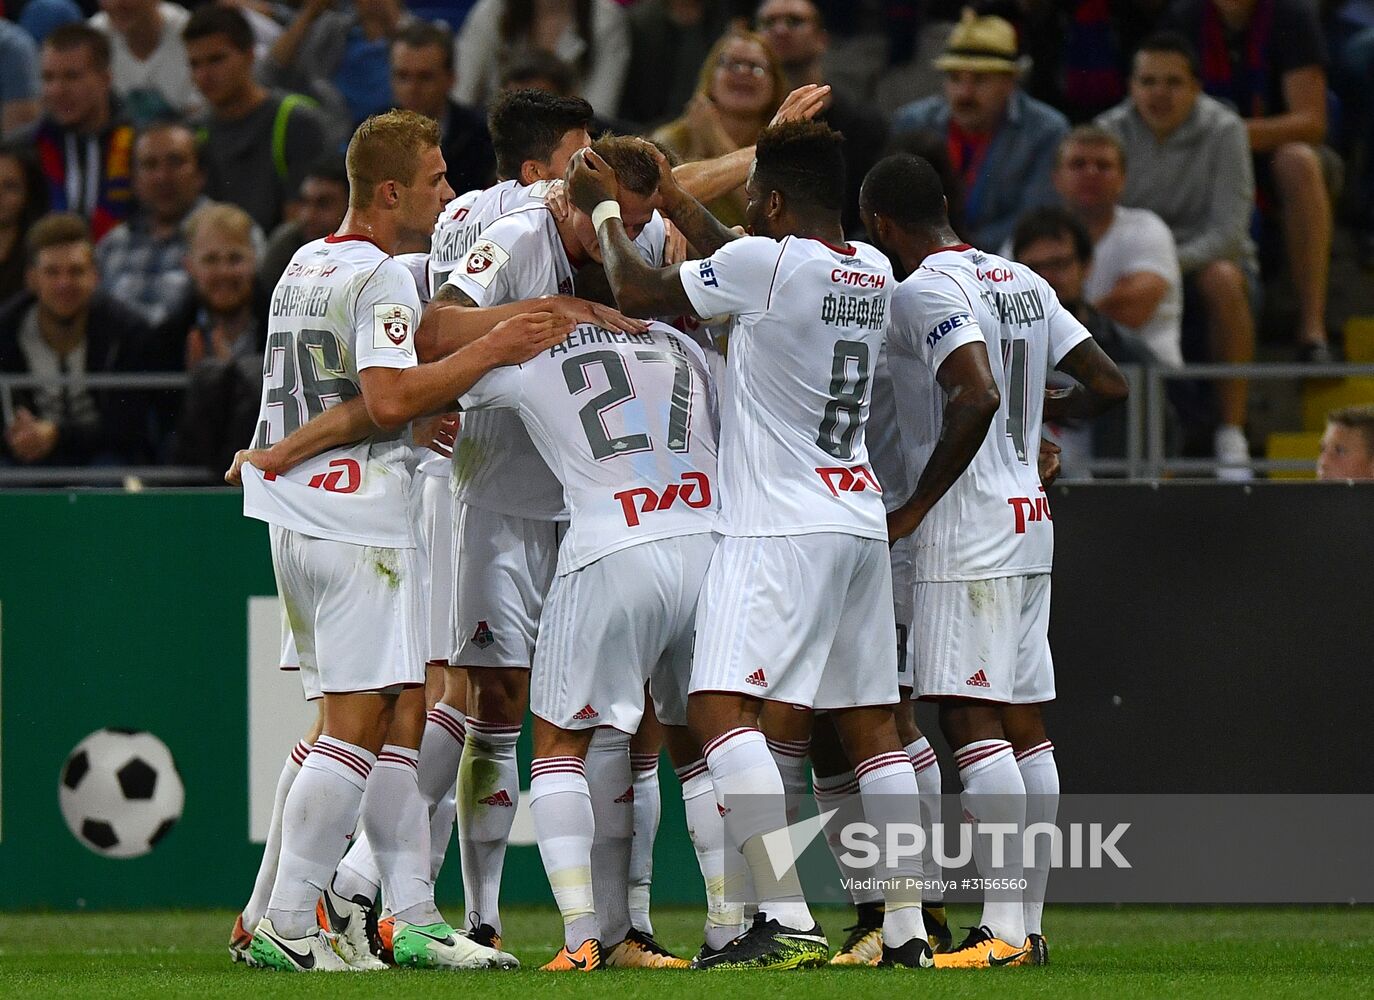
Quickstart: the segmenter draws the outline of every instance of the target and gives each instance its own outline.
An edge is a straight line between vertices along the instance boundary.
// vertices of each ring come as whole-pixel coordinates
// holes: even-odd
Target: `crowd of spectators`
[[[452,188],[460,192],[493,183],[496,167],[484,107],[502,89],[532,86],[587,98],[604,128],[651,136],[681,162],[715,157],[750,145],[789,91],[807,82],[832,85],[821,117],[845,135],[850,187],[845,228],[861,236],[856,193],[866,170],[887,151],[919,151],[943,173],[959,235],[983,249],[1019,257],[1042,273],[1117,359],[1150,364],[1252,360],[1265,289],[1281,274],[1297,301],[1288,345],[1300,360],[1331,361],[1326,290],[1337,214],[1374,258],[1374,0],[397,0],[0,0],[0,372],[41,376],[115,372],[185,373],[185,390],[126,393],[82,387],[78,376],[49,389],[0,390],[4,423],[0,465],[177,463],[216,468],[251,436],[265,335],[264,299],[296,248],[334,229],[348,201],[341,149],[365,116],[396,105],[438,120]],[[1206,440],[1224,475],[1245,475],[1247,384],[1238,378],[1204,389],[1180,382],[1173,403],[1180,424]],[[1067,447],[1115,454],[1122,428],[1053,428]],[[737,189],[709,206],[727,225],[743,222],[744,197]]]

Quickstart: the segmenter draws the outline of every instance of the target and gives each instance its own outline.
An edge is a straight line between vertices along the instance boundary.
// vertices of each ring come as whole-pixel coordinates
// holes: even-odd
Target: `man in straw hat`
[[[899,109],[893,121],[894,136],[927,130],[945,140],[951,165],[963,184],[967,226],[963,236],[976,246],[994,251],[1008,239],[1018,217],[1028,209],[1057,201],[1050,181],[1056,148],[1069,127],[1063,114],[1023,93],[1018,84],[1018,50],[1014,27],[1003,18],[977,15],[967,7],[935,66],[945,74],[944,95],[925,98]]]

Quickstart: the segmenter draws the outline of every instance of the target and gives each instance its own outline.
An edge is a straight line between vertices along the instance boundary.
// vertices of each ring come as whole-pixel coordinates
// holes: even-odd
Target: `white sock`
[[[311,744],[303,740],[296,744],[284,763],[277,783],[268,834],[264,847],[263,855],[250,898],[241,912],[243,926],[251,934],[266,910],[277,872],[281,847],[283,809],[289,790],[310,750]]]
[[[628,935],[631,925],[628,903],[630,855],[633,832],[633,788],[629,752],[630,735],[608,727],[599,727],[593,736],[586,756],[586,778],[595,819],[595,832],[591,852],[591,868],[602,943],[609,947],[619,943]]]
[[[705,744],[704,753],[719,800],[732,816],[726,824],[727,841],[742,854],[751,874],[760,912],[788,927],[808,929],[815,925],[804,898],[795,866],[779,879],[774,873],[763,842],[763,835],[786,827],[783,783],[763,733],[756,729],[742,727],[728,731]]]
[[[1052,824],[1056,821],[1060,787],[1053,745],[1048,739],[1015,756],[1025,786],[1027,798],[1026,818],[1027,830],[1037,824]],[[1035,835],[1032,842],[1035,849],[1034,863],[1025,865],[1026,889],[1023,898],[1023,911],[1027,934],[1042,934],[1042,918],[1050,866],[1050,835]]]
[[[934,826],[942,822],[941,798],[942,778],[937,758],[928,738],[922,737],[904,747],[912,762],[918,785],[921,815],[920,820],[925,838],[925,846],[921,856],[924,878],[928,886],[935,886],[925,891],[923,901],[926,906],[943,906],[943,889],[937,888],[943,877],[942,867],[934,856]]]
[[[661,803],[659,781],[659,754],[630,754],[633,777],[633,834],[631,848],[629,880],[629,907],[631,924],[635,928],[649,935],[653,934],[650,909],[654,846],[661,816]]]
[[[913,838],[910,851],[887,853],[888,831],[904,824],[914,832],[919,826],[919,802],[917,782],[910,759],[903,750],[875,755],[855,766],[865,820],[879,831],[880,856],[877,870],[883,881],[884,912],[883,937],[885,946],[899,947],[918,935],[925,937],[921,903],[922,870],[920,853]]]
[[[1017,885],[1024,878],[1020,837],[1025,825],[1026,811],[1025,787],[1009,744],[1006,740],[983,740],[968,744],[955,752],[955,759],[963,786],[961,801],[965,814],[981,824],[1014,824],[1017,834],[1000,838],[1004,848],[1003,864],[997,867],[992,863],[990,838],[985,835],[974,835],[974,854],[979,873],[985,879],[1005,880],[1001,884]],[[993,935],[1014,946],[1022,946],[1026,936],[1021,893],[1011,890],[993,890],[985,894],[981,924],[989,928]]]
[[[382,875],[364,824],[360,823],[360,827],[355,834],[350,848],[340,862],[332,881],[332,888],[336,895],[348,900],[369,906],[377,900],[381,892]]]
[[[439,702],[428,713],[420,747],[419,788],[429,808],[430,824],[430,868],[431,880],[437,879],[449,845],[455,820],[456,781],[466,736],[466,717],[461,711]]]
[[[519,797],[519,780],[516,751],[521,726],[487,722],[468,716],[467,738],[458,775],[457,816],[466,908],[477,915],[477,923],[489,924],[500,934],[499,896],[506,849]]]
[[[358,819],[360,802],[375,758],[367,749],[327,736],[321,736],[312,748],[289,791],[283,807],[281,852],[278,873],[266,913],[279,933],[288,938],[303,938],[316,928],[315,907],[339,863]]]
[[[857,778],[852,770],[833,776],[813,775],[813,791],[819,813],[835,810],[836,814],[824,828],[825,837],[852,903],[856,906],[881,902],[883,898],[881,888],[876,883],[873,870],[855,868],[841,860],[848,852],[840,840],[841,831],[850,824],[864,822],[865,818]]]
[[[361,809],[362,822],[381,872],[387,907],[399,919],[409,924],[426,925],[443,920],[435,905],[433,883],[429,877],[428,814],[418,784],[418,751],[389,743],[383,747],[368,782]]]
[[[801,805],[807,791],[807,762],[810,746],[810,740],[796,741],[779,740],[768,737],[767,744],[782,781],[785,796],[787,823],[792,824],[799,818]]]
[[[583,761],[576,757],[535,758],[531,765],[530,806],[540,853],[551,888],[565,925],[565,945],[572,950],[591,938],[600,939],[599,923],[593,897],[591,853],[595,820]]]
[[[709,771],[703,759],[676,770],[682,789],[687,828],[703,878],[707,902],[707,916],[704,931],[706,943],[710,948],[720,948],[744,931],[743,904],[736,895],[734,902],[729,900],[726,886],[724,821],[718,806]]]

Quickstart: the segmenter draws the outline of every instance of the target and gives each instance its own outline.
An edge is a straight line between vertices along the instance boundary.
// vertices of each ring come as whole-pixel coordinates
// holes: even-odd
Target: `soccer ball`
[[[180,817],[184,802],[184,789],[173,758],[165,743],[149,732],[106,727],[92,733],[82,740],[65,760],[59,779],[59,804],[67,826],[78,841],[92,851],[106,857],[123,859],[144,856],[165,837]]]

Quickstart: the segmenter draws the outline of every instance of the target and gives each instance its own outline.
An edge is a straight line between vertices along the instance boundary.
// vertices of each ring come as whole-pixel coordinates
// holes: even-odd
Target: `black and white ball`
[[[146,855],[170,832],[183,811],[184,787],[169,749],[159,738],[145,731],[108,728],[91,733],[76,746],[64,763],[59,780],[59,804],[67,825],[77,840],[92,851],[107,857],[124,859]]]

